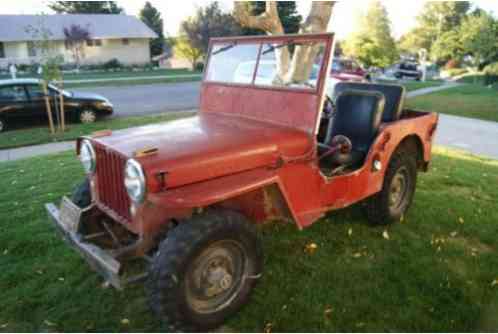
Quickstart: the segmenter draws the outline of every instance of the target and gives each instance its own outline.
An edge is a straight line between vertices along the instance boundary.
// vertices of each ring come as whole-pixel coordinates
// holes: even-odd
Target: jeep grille
[[[97,197],[96,199],[97,205],[114,219],[123,223],[128,223],[131,221],[130,210],[130,200],[126,192],[124,184],[124,170],[126,162],[126,158],[114,151],[107,149],[101,145],[95,144],[96,161]]]

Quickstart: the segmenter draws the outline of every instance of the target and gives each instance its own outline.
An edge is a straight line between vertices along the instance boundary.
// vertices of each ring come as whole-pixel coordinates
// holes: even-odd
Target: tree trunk
[[[313,64],[320,47],[316,45],[304,45],[302,46],[296,46],[292,59],[288,48],[284,47],[275,50],[277,62],[277,72],[279,77],[283,83],[304,83],[309,79]],[[249,11],[248,3],[237,0],[234,4],[234,18],[244,27],[260,29],[271,35],[280,34],[284,34],[284,30],[278,14],[276,1],[266,1],[266,8],[265,12],[257,16],[253,16]],[[336,1],[313,1],[309,15],[301,26],[299,34],[311,33],[321,33],[326,32]]]
[[[52,135],[55,134],[54,124],[53,121],[50,103],[48,92],[47,82],[45,81],[43,81],[42,86],[43,86],[44,96],[46,106],[47,114],[49,122],[50,131]]]
[[[60,85],[60,97],[60,110],[61,116],[60,114],[61,124],[61,129],[63,133],[65,130],[65,116],[64,99],[63,90],[64,86],[63,82],[63,78],[61,78]]]

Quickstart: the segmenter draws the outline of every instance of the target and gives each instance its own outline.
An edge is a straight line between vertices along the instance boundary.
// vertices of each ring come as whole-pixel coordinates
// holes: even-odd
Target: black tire
[[[91,199],[90,182],[88,178],[84,178],[86,179],[74,189],[71,199],[74,204],[81,208],[85,208],[89,206],[91,203]]]
[[[7,130],[7,124],[5,118],[5,117],[0,116],[0,133],[1,133]]]
[[[146,288],[152,310],[156,315],[170,330],[181,331],[192,331],[213,329],[222,324],[225,319],[236,312],[246,303],[262,269],[262,250],[255,228],[240,214],[230,211],[210,211],[187,220],[171,231],[161,243],[150,267]],[[237,246],[244,256],[242,270],[235,270],[235,262],[230,262],[233,266],[231,272],[224,270],[216,283],[209,282],[209,288],[203,290],[203,284],[211,278],[214,271],[219,270],[223,252],[228,249],[228,245]],[[209,289],[221,289],[218,295],[211,296],[203,295],[205,300],[195,299],[194,292],[215,292]],[[210,262],[211,256],[217,252],[218,264]],[[208,307],[209,303],[213,303],[212,308]],[[200,268],[208,270],[208,274],[204,271]],[[202,267],[203,262],[209,262]],[[201,305],[206,307],[201,311]],[[235,274],[240,272],[243,276]],[[191,278],[198,278],[198,281]]]
[[[417,178],[417,172],[416,157],[410,152],[402,150],[397,150],[392,157],[385,175],[382,190],[367,200],[366,209],[368,220],[375,225],[384,225],[400,221],[410,207],[415,193]],[[398,187],[400,188],[397,192]]]

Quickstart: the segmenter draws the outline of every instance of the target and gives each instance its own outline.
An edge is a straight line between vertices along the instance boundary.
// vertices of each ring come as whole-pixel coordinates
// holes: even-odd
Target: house
[[[89,31],[91,37],[83,45],[83,58],[80,64],[100,64],[115,58],[124,64],[142,64],[149,63],[151,58],[149,45],[151,39],[157,38],[157,34],[136,17],[127,15],[99,14],[64,14],[60,15],[0,15],[0,68],[6,68],[9,63],[22,64],[32,64],[40,61],[41,52],[38,41],[45,40],[49,41],[51,52],[64,56],[64,63],[74,63],[73,55],[65,40],[64,29],[69,28],[73,25],[77,25]]]

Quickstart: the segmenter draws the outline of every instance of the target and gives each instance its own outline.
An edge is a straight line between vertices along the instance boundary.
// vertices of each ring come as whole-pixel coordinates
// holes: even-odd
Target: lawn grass
[[[202,72],[187,70],[189,69],[158,69],[160,70],[148,71],[119,71],[113,72],[109,71],[103,72],[87,72],[83,71],[79,73],[64,73],[64,80],[81,80],[122,78],[125,77],[163,76],[199,74]],[[37,75],[29,73],[21,74],[16,77],[20,78],[31,78]],[[0,74],[0,79],[10,79],[10,74]]]
[[[110,81],[87,82],[77,83],[66,82],[64,86],[66,89],[86,87],[94,87],[111,86],[115,87],[153,84],[170,83],[196,81],[201,80],[202,76],[202,72],[196,71],[192,71],[185,69],[160,69],[162,70],[146,71],[130,71],[108,72],[92,72],[70,73],[64,75],[64,80],[68,81],[75,80],[101,80],[105,79]],[[23,74],[18,76],[18,78],[32,78],[38,76],[31,74]],[[5,79],[10,79],[10,75],[4,74],[0,76],[0,80]],[[114,79],[121,79],[126,78],[129,80],[121,80],[117,81]],[[146,79],[142,77],[151,77]],[[181,77],[173,77],[177,75]]]
[[[202,79],[202,75],[200,73],[199,75],[188,77],[157,78],[149,79],[135,79],[114,81],[110,80],[111,81],[88,82],[74,83],[68,83],[64,85],[65,89],[70,89],[92,87],[92,88],[99,87],[114,87],[146,85],[157,84],[179,83],[186,82],[199,81]]]
[[[479,119],[498,122],[498,90],[495,88],[491,88],[475,85],[465,85],[461,86],[429,94],[413,98],[407,100],[408,107],[423,110],[436,112],[453,115]]]
[[[445,82],[438,80],[429,80],[425,82],[417,81],[404,81],[380,80],[376,80],[376,82],[380,83],[393,84],[400,85],[404,86],[407,92],[408,92],[424,88],[440,86]]]
[[[420,89],[426,88],[433,87],[441,86],[444,83],[441,81],[432,80],[424,82],[420,81],[416,81],[402,82],[401,84],[405,87],[408,92],[413,91]]]
[[[75,139],[82,135],[90,134],[96,131],[107,129],[115,130],[120,129],[154,123],[163,122],[183,117],[193,116],[193,112],[189,113],[182,112],[180,113],[168,112],[160,114],[144,116],[139,116],[116,118],[111,118],[100,120],[92,124],[84,124],[76,123],[68,124],[66,132],[52,136],[46,126],[7,131],[0,134],[0,149],[3,149],[42,144],[59,141],[66,141]]]
[[[226,324],[231,331],[259,332],[265,330],[298,332],[334,331],[349,332],[390,331],[413,332],[459,332],[498,331],[498,285],[492,285],[498,278],[498,187],[498,161],[487,160],[457,152],[437,149],[430,173],[419,175],[418,188],[413,205],[403,222],[389,227],[373,227],[368,225],[359,206],[329,214],[313,226],[301,232],[291,225],[275,224],[263,226],[261,230],[265,253],[265,271],[249,304]],[[48,222],[43,205],[68,194],[84,175],[73,152],[0,164],[0,268],[0,292],[0,332],[76,332],[87,331],[110,332],[158,332],[164,330],[150,314],[141,284],[123,292],[102,287],[102,281],[77,254],[62,242]],[[303,251],[310,242],[318,246],[312,254]],[[388,232],[389,240],[383,237],[384,231]]]

